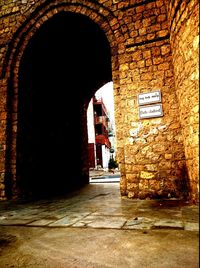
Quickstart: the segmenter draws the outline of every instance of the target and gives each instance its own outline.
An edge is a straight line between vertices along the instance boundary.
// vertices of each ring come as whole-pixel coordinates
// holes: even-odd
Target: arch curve
[[[19,190],[16,184],[18,180],[16,172],[17,162],[17,143],[16,136],[18,132],[17,110],[19,94],[20,67],[23,56],[31,40],[45,24],[55,18],[58,14],[65,13],[78,14],[87,17],[92,23],[96,24],[105,35],[110,46],[111,54],[115,59],[112,63],[112,72],[118,67],[117,61],[118,47],[118,43],[117,41],[121,34],[118,29],[115,28],[116,26],[110,24],[108,18],[115,19],[111,13],[109,18],[108,10],[102,16],[103,10],[99,13],[99,11],[85,5],[78,6],[78,3],[69,3],[66,0],[64,4],[55,4],[55,0],[53,5],[52,3],[43,7],[38,7],[32,16],[23,24],[20,27],[16,33],[10,48],[10,53],[7,59],[9,59],[6,69],[5,76],[8,79],[9,83],[8,105],[10,106],[9,113],[9,128],[8,132],[11,133],[8,137],[9,140],[7,141],[8,147],[7,151],[10,155],[10,160],[8,157],[8,171],[7,173],[10,177],[13,183],[13,187],[12,192],[14,196],[18,196]],[[84,110],[87,103],[80,109]],[[85,120],[84,115],[83,118]]]
[[[112,11],[100,4],[92,1],[84,1],[76,0],[72,2],[68,0],[66,0],[61,3],[57,0],[55,0],[50,3],[45,1],[39,3],[39,2],[34,5],[35,10],[31,12],[31,8],[25,11],[24,16],[27,19],[21,24],[17,25],[17,30],[14,35],[9,45],[8,51],[3,64],[3,70],[2,77],[8,78],[10,74],[15,73],[14,77],[18,72],[19,63],[23,53],[29,41],[32,37],[37,31],[44,23],[55,15],[63,11],[76,13],[84,15],[91,19],[95,23],[99,26],[106,36],[110,45],[111,53],[113,57],[117,56],[118,52],[118,48],[119,42],[123,46],[125,38],[122,31],[120,23],[117,18]],[[116,68],[113,64],[113,71]],[[114,60],[113,63],[116,63]]]

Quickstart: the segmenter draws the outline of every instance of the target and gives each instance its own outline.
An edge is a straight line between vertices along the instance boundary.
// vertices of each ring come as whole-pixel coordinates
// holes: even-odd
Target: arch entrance
[[[121,172],[120,187],[121,194],[130,198],[183,198],[187,197],[197,201],[198,191],[197,183],[198,179],[197,121],[198,103],[196,67],[197,63],[194,56],[187,58],[183,52],[182,44],[186,38],[192,51],[188,55],[196,55],[198,44],[197,21],[189,19],[195,17],[198,5],[167,5],[165,1],[159,1],[159,4],[141,0],[139,4],[132,4],[127,1],[62,0],[42,1],[16,1],[2,10],[0,57],[0,88],[1,92],[0,109],[0,199],[19,197],[19,192],[32,192],[36,194],[58,192],[87,182],[88,176],[86,142],[87,138],[86,127],[86,111],[89,100],[97,89],[109,81],[114,83],[117,153],[116,157]],[[151,101],[152,107],[141,105],[137,101],[140,94],[147,93],[148,97],[158,89],[161,97],[158,105]],[[163,116],[155,117],[155,106],[163,108]],[[185,37],[191,25],[194,31],[190,38]],[[66,183],[65,174],[75,178]],[[174,23],[180,21],[180,14],[184,16],[184,23]],[[183,64],[187,63],[187,67],[181,72]],[[111,78],[111,59],[112,54],[112,80]],[[68,170],[75,170],[70,175]]]
[[[111,61],[111,53],[109,44],[105,35],[97,24],[87,17],[78,13],[66,12],[60,12],[44,23],[36,32],[27,45],[20,62],[19,66],[18,81],[18,108],[16,156],[16,175],[17,187],[21,194],[31,194],[35,196],[42,196],[60,194],[81,186],[89,182],[88,156],[87,117],[87,107],[91,98],[99,87],[112,80]]]

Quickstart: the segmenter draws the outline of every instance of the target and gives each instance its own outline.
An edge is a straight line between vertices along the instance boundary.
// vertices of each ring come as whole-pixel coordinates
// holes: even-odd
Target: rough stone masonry
[[[197,202],[198,198],[199,168],[199,97],[198,93],[199,83],[199,49],[199,0],[193,0],[61,0],[1,0],[0,7],[0,196],[2,200],[8,198],[7,191],[15,197],[18,177],[16,176],[17,164],[16,157],[17,153],[16,140],[18,128],[18,107],[19,70],[22,56],[28,43],[41,26],[57,14],[65,11],[85,15],[101,28],[108,40],[111,50],[112,77],[114,89],[117,148],[117,159],[121,173],[121,180],[120,184],[121,194],[130,198],[187,198],[193,202]],[[137,97],[159,91],[162,99],[156,104],[162,105],[163,115],[156,117],[150,115],[155,103],[140,106]],[[148,118],[140,118],[139,113],[142,106],[144,113],[149,114]]]

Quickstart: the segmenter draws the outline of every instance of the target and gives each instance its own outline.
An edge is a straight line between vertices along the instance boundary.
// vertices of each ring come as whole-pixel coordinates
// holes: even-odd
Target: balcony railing
[[[97,135],[96,138],[96,144],[106,145],[108,148],[111,148],[111,144],[109,140],[106,136],[102,135]]]

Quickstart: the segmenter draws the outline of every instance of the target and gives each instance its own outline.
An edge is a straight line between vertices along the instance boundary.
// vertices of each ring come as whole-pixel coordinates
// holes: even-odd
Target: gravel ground
[[[62,228],[14,227],[0,226],[0,268],[8,267],[25,268],[27,267],[38,268],[105,268],[109,267],[114,268],[199,268],[198,259],[198,233],[194,232],[179,230],[156,230],[142,231],[102,229]]]

